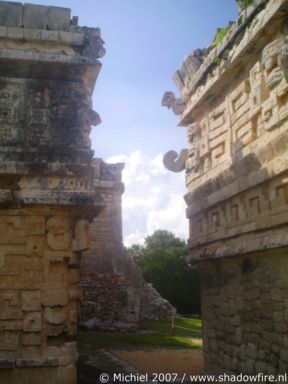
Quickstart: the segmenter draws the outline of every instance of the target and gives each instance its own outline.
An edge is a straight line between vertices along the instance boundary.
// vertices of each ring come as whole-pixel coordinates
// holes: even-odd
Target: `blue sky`
[[[126,244],[143,241],[143,237],[159,227],[171,230],[181,237],[186,238],[188,225],[185,219],[185,205],[182,197],[185,192],[184,174],[171,174],[162,168],[161,156],[170,149],[179,150],[187,146],[185,128],[177,127],[177,118],[171,111],[161,107],[161,99],[166,90],[177,92],[172,80],[173,75],[187,55],[197,48],[207,47],[213,39],[217,28],[226,26],[229,20],[236,20],[238,10],[235,0],[55,0],[29,0],[30,3],[60,6],[72,8],[72,16],[79,16],[79,26],[100,27],[107,53],[101,60],[103,65],[96,85],[93,97],[94,109],[101,115],[102,123],[92,129],[91,138],[95,156],[110,161],[126,161],[126,167],[123,176],[127,188],[123,198],[123,215],[124,237]]]

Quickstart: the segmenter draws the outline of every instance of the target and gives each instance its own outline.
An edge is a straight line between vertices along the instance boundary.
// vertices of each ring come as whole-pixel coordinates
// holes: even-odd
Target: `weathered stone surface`
[[[41,331],[42,326],[41,317],[41,312],[31,312],[27,314],[26,314],[24,318],[23,325],[23,331],[26,332],[37,332]]]
[[[144,282],[140,272],[129,255],[123,250],[122,231],[122,221],[121,198],[124,188],[121,179],[121,172],[124,164],[106,164],[101,161],[94,160],[94,183],[106,205],[102,212],[93,221],[90,227],[90,250],[83,253],[81,261],[81,275],[80,286],[83,292],[83,299],[80,314],[80,325],[85,329],[136,329],[141,318],[167,318],[176,311],[171,305],[161,298],[155,290]]]
[[[23,335],[22,341],[23,345],[41,345],[41,338],[40,333],[27,333]]]
[[[163,159],[163,162],[166,168],[174,172],[179,172],[185,169],[185,163],[187,159],[188,155],[188,150],[183,149],[180,153],[179,158],[177,152],[173,151],[170,151],[166,153]]]
[[[286,354],[287,348],[283,346],[283,338],[287,331],[287,276],[288,214],[287,184],[288,166],[288,83],[287,79],[288,9],[288,0],[253,1],[249,7],[239,0],[240,7],[237,23],[229,23],[225,37],[214,47],[194,53],[186,59],[174,77],[175,82],[185,103],[185,107],[178,124],[187,127],[188,145],[188,154],[185,162],[187,193],[185,197],[190,225],[189,247],[191,252],[188,261],[200,263],[202,283],[203,340],[206,372],[281,373],[287,364]]]
[[[45,310],[44,316],[46,321],[50,324],[54,324],[57,325],[65,323],[65,322],[67,318],[67,307],[53,307],[55,308],[50,307],[46,307]]]
[[[97,58],[103,55],[104,51],[99,29],[70,25],[70,10],[63,8],[4,2],[0,1],[0,208],[0,364],[0,382],[7,383],[51,384],[76,383],[76,368],[77,352],[75,342],[72,349],[69,341],[76,339],[78,306],[81,296],[78,285],[80,252],[89,247],[87,228],[92,219],[103,209],[104,203],[93,183],[93,155],[89,137],[91,126],[100,123],[100,117],[92,108],[91,96],[101,65]]]
[[[75,233],[75,238],[73,241],[73,250],[76,251],[84,251],[90,248],[89,226],[89,222],[86,220],[78,220],[75,225],[74,231]]]
[[[42,295],[42,305],[52,307],[57,306],[66,306],[68,303],[68,294],[67,290],[63,289],[53,289],[49,290],[46,290]],[[77,293],[79,292],[77,289]]]
[[[181,115],[185,108],[185,103],[180,99],[175,98],[175,96],[173,92],[169,92],[168,90],[163,96],[161,104],[162,106],[166,106],[169,110],[171,107],[173,111],[176,115]]]
[[[41,310],[41,295],[39,291],[23,291],[22,294],[22,305],[23,311],[29,311],[27,312],[33,311],[37,311]]]
[[[0,6],[0,24],[2,28],[5,26],[20,27],[23,23],[23,18],[22,20],[23,12],[23,8],[22,4],[18,3],[13,3],[5,1],[1,1]]]

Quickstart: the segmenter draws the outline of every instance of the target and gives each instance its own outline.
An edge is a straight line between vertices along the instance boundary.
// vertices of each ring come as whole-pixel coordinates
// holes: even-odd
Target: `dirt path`
[[[181,375],[185,374],[201,374],[203,371],[203,355],[201,350],[192,350],[182,349],[178,350],[166,349],[156,349],[158,350],[144,351],[131,351],[127,352],[123,351],[112,351],[119,359],[126,361],[130,365],[136,368],[139,372],[151,374],[154,373],[177,373]]]

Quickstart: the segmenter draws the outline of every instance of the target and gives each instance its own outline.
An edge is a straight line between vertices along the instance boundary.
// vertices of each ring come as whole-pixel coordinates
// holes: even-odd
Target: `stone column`
[[[287,0],[271,0],[267,2],[259,0],[240,10],[237,22],[228,26],[226,37],[215,46],[193,52],[176,73],[174,79],[180,91],[185,107],[178,124],[187,127],[189,147],[175,162],[175,153],[168,153],[165,157],[165,164],[172,170],[186,169],[188,194],[184,197],[188,205],[187,214],[190,222],[189,263],[200,263],[202,286],[202,307],[205,368],[207,372],[220,373],[256,373],[271,374],[286,373],[288,368],[288,286],[287,282],[288,264],[287,254],[288,236],[288,75],[288,4]]]
[[[79,277],[79,259],[82,251],[89,248],[88,224],[103,208],[104,202],[95,192],[89,135],[91,126],[100,123],[99,115],[92,109],[91,98],[95,82],[101,66],[97,58],[104,55],[99,29],[77,27],[77,18],[70,19],[70,9],[16,3],[0,2],[0,209],[0,382],[21,384],[76,383],[76,368],[77,352],[76,341],[78,304],[81,297],[78,287]]]

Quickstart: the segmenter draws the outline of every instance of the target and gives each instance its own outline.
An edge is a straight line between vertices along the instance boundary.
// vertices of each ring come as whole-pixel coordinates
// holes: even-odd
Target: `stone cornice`
[[[242,66],[242,62],[243,56],[250,51],[261,49],[265,43],[265,38],[266,34],[265,29],[269,22],[269,28],[273,30],[273,25],[277,28],[278,19],[288,13],[288,0],[270,0],[268,4],[263,0],[257,0],[249,7],[241,13],[236,23],[230,27],[227,34],[219,45],[213,49],[204,60],[196,73],[188,83],[184,87],[181,92],[182,98],[186,100],[186,107],[179,120],[178,125],[185,126],[192,120],[191,114],[198,108],[210,97],[221,89],[224,84],[222,78],[236,70],[237,66]],[[217,59],[221,60],[220,66],[216,64]],[[199,86],[205,84],[204,89],[200,90]],[[224,54],[228,57],[223,58]]]

